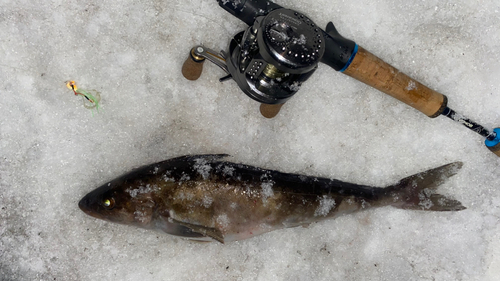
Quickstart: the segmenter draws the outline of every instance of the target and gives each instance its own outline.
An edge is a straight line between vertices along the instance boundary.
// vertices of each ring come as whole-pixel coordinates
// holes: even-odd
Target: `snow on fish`
[[[465,209],[460,202],[436,193],[436,188],[450,177],[456,174],[463,164],[456,162],[432,169],[404,178],[396,184],[383,188],[354,184],[331,179],[286,173],[224,161],[225,155],[220,155],[200,155],[184,156],[145,166],[135,170],[99,187],[82,198],[79,204],[80,209],[91,216],[108,221],[151,229],[157,229],[173,235],[196,240],[227,242],[245,239],[278,229],[307,225],[314,222],[335,218],[341,215],[374,207],[391,206],[403,209],[431,211],[457,211]]]

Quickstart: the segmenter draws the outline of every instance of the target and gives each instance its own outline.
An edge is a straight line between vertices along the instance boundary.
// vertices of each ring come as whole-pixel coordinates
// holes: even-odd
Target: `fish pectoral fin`
[[[224,239],[222,234],[219,229],[213,228],[212,228],[200,225],[192,224],[180,221],[174,220],[174,222],[178,224],[186,227],[190,229],[194,232],[211,238],[221,243],[224,243]]]

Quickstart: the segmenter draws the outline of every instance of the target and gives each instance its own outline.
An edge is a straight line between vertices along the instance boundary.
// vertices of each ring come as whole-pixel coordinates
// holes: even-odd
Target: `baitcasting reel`
[[[491,151],[500,157],[500,128],[490,131],[447,107],[447,97],[419,83],[351,41],[341,36],[330,21],[324,31],[304,14],[280,6],[267,0],[217,0],[221,7],[249,25],[247,29],[235,35],[229,45],[229,52],[216,52],[203,46],[197,46],[192,49],[182,68],[183,77],[193,81],[200,77],[204,60],[209,60],[225,71],[227,75],[220,79],[221,82],[232,78],[247,96],[261,103],[260,111],[264,117],[271,118],[277,115],[282,105],[298,91],[300,87],[316,70],[319,62],[325,63],[331,67],[387,94],[411,106],[432,118],[444,115],[487,138],[485,144]]]
[[[274,117],[278,112],[281,106],[297,92],[302,84],[314,73],[320,60],[339,71],[344,67],[355,52],[356,47],[355,43],[342,37],[335,29],[333,24],[329,24],[326,32],[314,24],[307,16],[293,10],[285,9],[278,5],[267,1],[218,1],[222,7],[249,25],[248,29],[237,34],[231,41],[229,47],[229,54],[222,52],[218,55],[213,51],[202,46],[197,46],[191,50],[191,60],[187,60],[183,68],[183,74],[187,79],[194,80],[198,78],[201,73],[201,62],[207,59],[215,63],[229,74],[220,80],[232,78],[249,97],[263,104],[261,108],[266,117]],[[271,116],[269,110],[274,111]]]

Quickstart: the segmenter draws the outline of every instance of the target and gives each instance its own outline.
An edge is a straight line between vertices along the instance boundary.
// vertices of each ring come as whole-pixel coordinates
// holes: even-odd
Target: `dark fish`
[[[462,163],[458,162],[449,164],[404,178],[397,184],[382,188],[354,184],[331,179],[286,173],[223,161],[227,155],[196,155],[175,158],[140,168],[107,183],[86,195],[79,203],[79,207],[87,214],[103,220],[151,229],[158,229],[170,234],[187,238],[201,240],[216,240],[223,243],[247,238],[278,229],[307,225],[311,223],[372,207],[389,206],[405,209],[435,211],[456,211],[465,209],[460,202],[435,193],[436,188],[461,168]]]

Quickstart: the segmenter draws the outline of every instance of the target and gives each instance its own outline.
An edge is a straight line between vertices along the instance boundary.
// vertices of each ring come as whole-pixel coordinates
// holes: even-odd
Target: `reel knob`
[[[268,27],[268,31],[266,32],[268,39],[280,45],[284,46],[291,41],[294,35],[294,31],[293,30],[289,25],[284,22],[276,22],[278,21],[271,23]]]
[[[195,49],[193,49],[195,48],[191,49],[189,57],[187,58],[182,67],[182,73],[185,78],[189,80],[197,80],[201,75],[203,68],[203,64],[205,60],[205,58],[198,56],[194,53]]]
[[[261,103],[260,107],[260,111],[263,116],[270,119],[275,117],[279,112],[283,104],[267,104]]]

